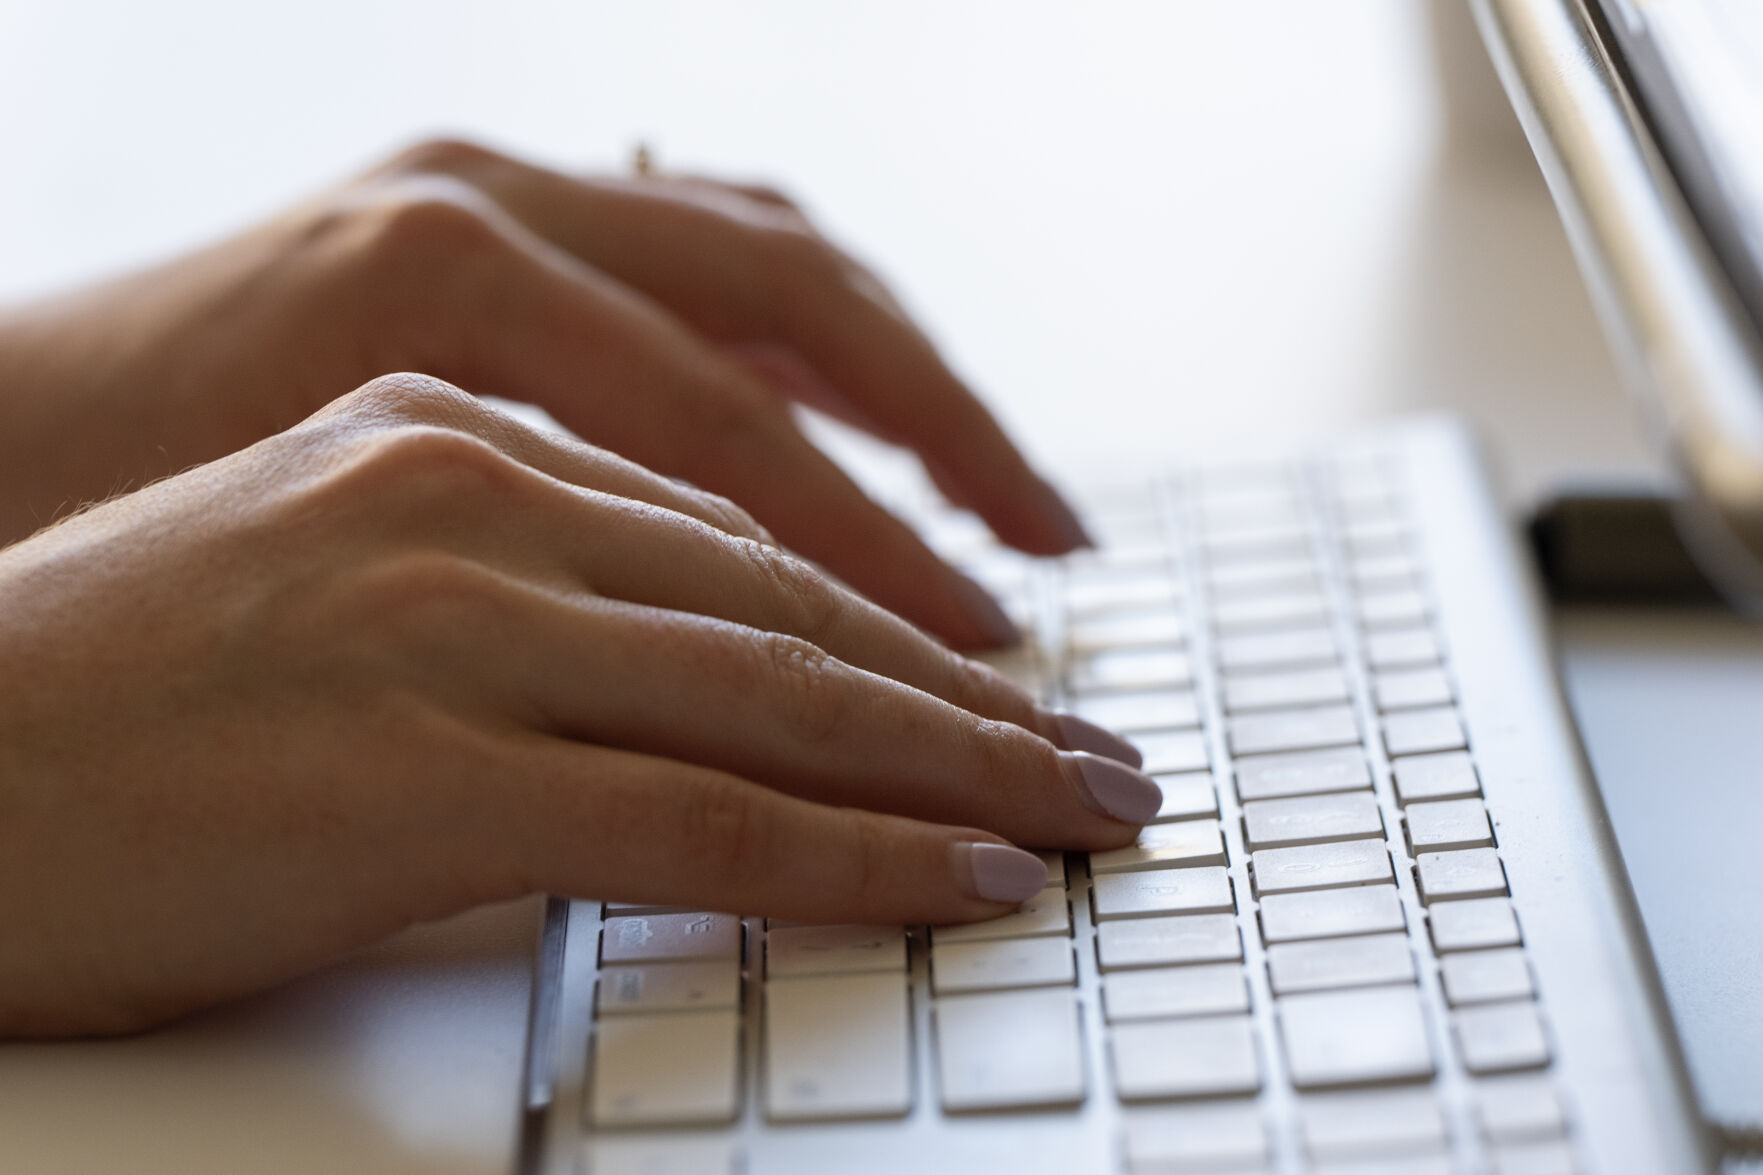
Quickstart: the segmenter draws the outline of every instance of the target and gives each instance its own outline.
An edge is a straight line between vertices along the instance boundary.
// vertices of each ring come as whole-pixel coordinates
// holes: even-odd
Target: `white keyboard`
[[[1337,457],[1187,471],[1107,493],[1089,505],[1103,548],[1057,563],[1034,563],[990,545],[964,515],[925,513],[931,537],[998,593],[1034,639],[996,663],[1045,699],[1130,735],[1165,793],[1162,811],[1131,848],[1047,856],[1047,887],[1010,916],[964,927],[804,926],[727,913],[554,902],[533,1044],[531,1169],[593,1172],[948,1171],[1545,1173],[1696,1170],[1693,1147],[1670,1043],[1662,1039],[1610,850],[1571,755],[1571,734],[1554,697],[1538,630],[1501,615],[1524,591],[1460,436],[1423,427]]]

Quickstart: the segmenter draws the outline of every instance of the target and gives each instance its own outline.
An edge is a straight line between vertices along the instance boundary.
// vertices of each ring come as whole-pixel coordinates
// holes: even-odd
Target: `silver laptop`
[[[1620,859],[1554,675],[1538,589],[1470,438],[1448,421],[1423,421],[1239,463],[1180,463],[1095,489],[1085,502],[1102,549],[1056,563],[1031,562],[996,547],[926,490],[903,489],[903,508],[1015,611],[1032,639],[999,665],[1046,699],[1131,734],[1164,790],[1164,809],[1132,848],[1092,854],[1049,852],[1043,892],[996,922],[956,927],[821,926],[774,922],[746,911],[682,910],[558,900],[549,902],[529,1034],[522,1172],[902,1172],[1661,1173],[1712,1170],[1717,1139],[1698,1117]],[[1734,593],[1752,583],[1751,429],[1761,411],[1754,327],[1616,70],[1609,14],[1570,0],[1486,0],[1477,11],[1618,339],[1669,422],[1702,552]],[[1689,289],[1702,299],[1662,304],[1657,289]]]

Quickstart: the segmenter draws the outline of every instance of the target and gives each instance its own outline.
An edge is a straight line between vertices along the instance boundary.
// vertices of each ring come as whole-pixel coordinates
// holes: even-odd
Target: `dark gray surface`
[[[1763,1124],[1763,627],[1714,610],[1567,608],[1555,615],[1565,682],[1644,916],[1700,1100],[1710,1118]]]

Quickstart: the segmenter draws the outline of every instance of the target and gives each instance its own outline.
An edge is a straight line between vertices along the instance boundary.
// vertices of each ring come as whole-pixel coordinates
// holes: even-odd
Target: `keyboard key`
[[[1109,649],[1148,646],[1173,646],[1185,643],[1187,636],[1186,624],[1180,613],[1168,606],[1105,612],[1075,618],[1068,631],[1068,645],[1074,652],[1085,653]]]
[[[1104,923],[1098,927],[1096,940],[1099,966],[1105,972],[1126,968],[1234,961],[1242,958],[1241,938],[1234,917],[1225,914],[1133,919]]]
[[[1373,674],[1372,682],[1374,694],[1379,710],[1384,711],[1444,705],[1452,702],[1454,694],[1449,680],[1441,668],[1429,667],[1417,669],[1393,670]]]
[[[600,971],[596,993],[596,1008],[599,1016],[707,1009],[737,1009],[740,1005],[740,966],[734,959],[627,966],[607,966]]]
[[[1368,629],[1384,629],[1414,625],[1425,621],[1430,611],[1425,595],[1412,588],[1371,592],[1360,596],[1357,601],[1357,610],[1360,623]]]
[[[1369,767],[1363,751],[1356,746],[1318,751],[1249,757],[1236,761],[1237,792],[1243,802],[1280,797],[1368,788],[1372,785]]]
[[[1153,608],[1173,611],[1181,595],[1179,583],[1166,571],[1148,569],[1134,572],[1108,569],[1087,574],[1068,582],[1065,595],[1066,606],[1072,617],[1088,617],[1112,611],[1142,611]]]
[[[1067,883],[1065,854],[1061,851],[1042,851],[1035,854],[1040,857],[1047,867],[1047,886],[1063,889]]]
[[[1345,545],[1351,557],[1360,558],[1401,552],[1409,546],[1411,536],[1407,524],[1400,519],[1387,517],[1354,521],[1344,528]]]
[[[1316,705],[1347,700],[1349,696],[1345,675],[1338,666],[1279,673],[1236,674],[1226,676],[1223,681],[1224,708],[1231,713],[1254,710]]]
[[[1096,695],[1075,700],[1071,707],[1079,716],[1110,730],[1129,735],[1138,732],[1199,726],[1200,718],[1196,697],[1191,690],[1179,689]]]
[[[1509,901],[1505,897],[1440,902],[1427,911],[1435,949],[1441,953],[1517,945],[1520,941],[1520,933],[1515,914]]]
[[[1246,980],[1240,964],[1225,963],[1111,972],[1103,977],[1103,1007],[1108,1022],[1247,1012],[1250,1006]]]
[[[1090,853],[1090,863],[1092,876],[1181,866],[1223,865],[1227,862],[1220,824],[1215,821],[1206,820],[1147,825],[1142,829],[1135,844],[1118,849]]]
[[[1124,1116],[1124,1156],[1130,1172],[1201,1173],[1261,1171],[1269,1153],[1267,1133],[1259,1109],[1254,1104],[1227,1103],[1129,1111]]]
[[[775,1121],[904,1115],[911,1107],[910,1026],[907,983],[904,974],[850,974],[769,981],[765,990],[766,1116]]]
[[[1582,1170],[1574,1160],[1572,1147],[1565,1138],[1545,1141],[1517,1143],[1493,1148],[1494,1175],[1578,1175]]]
[[[1260,917],[1264,941],[1271,943],[1405,930],[1406,923],[1399,895],[1394,887],[1377,885],[1270,895],[1260,899]]]
[[[1442,899],[1461,898],[1478,898],[1506,894],[1507,888],[1503,867],[1495,851],[1490,848],[1421,853],[1416,856],[1416,871],[1422,900],[1429,904]]]
[[[610,1016],[598,1022],[594,1036],[590,1113],[595,1126],[612,1127],[718,1124],[732,1122],[739,1102],[739,1015],[731,1009],[649,1015]]]
[[[1541,1067],[1548,1064],[1550,1057],[1548,1042],[1535,1004],[1528,1001],[1474,1006],[1461,1009],[1454,1014],[1456,1037],[1465,1067],[1472,1073],[1479,1074]]]
[[[1206,867],[1160,870],[1097,876],[1091,884],[1096,921],[1174,913],[1227,913],[1235,909],[1228,872],[1222,867]]]
[[[1398,798],[1404,805],[1415,802],[1480,795],[1479,781],[1471,759],[1466,752],[1453,751],[1444,753],[1415,756],[1395,760],[1392,764],[1394,781]]]
[[[901,928],[852,925],[813,925],[770,930],[766,936],[766,972],[769,977],[820,975],[866,972],[905,972],[907,964],[906,940]]]
[[[1434,634],[1427,628],[1372,631],[1367,634],[1365,644],[1366,660],[1374,670],[1381,670],[1438,664],[1442,659],[1442,651]]]
[[[1301,1129],[1306,1151],[1316,1160],[1339,1160],[1443,1150],[1447,1137],[1443,1113],[1431,1090],[1382,1090],[1378,1091],[1313,1095],[1300,1101]]]
[[[1311,552],[1311,539],[1307,528],[1301,525],[1276,525],[1255,529],[1234,529],[1209,535],[1202,541],[1209,564],[1216,565],[1236,561],[1264,561],[1268,559],[1298,557]]]
[[[1111,1033],[1110,1048],[1117,1094],[1125,1101],[1253,1093],[1260,1088],[1260,1074],[1251,1021],[1246,1015],[1179,1020],[1128,1023],[1116,1026]]]
[[[1317,845],[1258,850],[1251,854],[1251,868],[1257,894],[1392,882],[1394,873],[1383,840],[1361,840]]]
[[[1415,975],[1414,961],[1405,934],[1396,933],[1276,944],[1268,948],[1269,977],[1275,994],[1412,982]]]
[[[939,999],[934,1009],[936,1053],[941,1105],[946,1113],[1079,1104],[1085,1097],[1084,1067],[1075,993],[1068,990],[1047,990]]]
[[[1397,1081],[1430,1079],[1435,1069],[1417,988],[1405,985],[1293,995],[1279,1001],[1279,1021],[1293,1084],[1302,1089]]]
[[[1315,592],[1319,586],[1315,561],[1308,555],[1235,562],[1211,566],[1207,572],[1207,580],[1214,593],[1220,597],[1270,593]]]
[[[1050,886],[1021,904],[1017,911],[988,921],[932,928],[932,937],[935,944],[1023,937],[1058,936],[1069,937],[1071,932],[1070,910],[1065,888]]]
[[[604,964],[657,962],[680,959],[740,959],[742,943],[742,923],[738,917],[726,914],[684,913],[615,917],[604,921],[601,948],[601,959]]]
[[[689,908],[685,907],[643,903],[605,902],[602,908],[603,917],[608,918],[628,915],[673,914],[690,913]]]
[[[1287,752],[1345,745],[1358,745],[1360,738],[1356,719],[1351,706],[1339,705],[1232,715],[1227,721],[1228,742],[1234,755]]]
[[[1462,799],[1412,804],[1406,810],[1406,820],[1410,843],[1415,852],[1487,847],[1492,845],[1493,839],[1486,809],[1478,798]]]
[[[1251,849],[1381,836],[1384,828],[1375,796],[1369,790],[1256,801],[1244,805],[1246,838]]]
[[[1070,941],[1062,936],[985,941],[949,942],[934,944],[931,954],[933,990],[938,995],[971,991],[1072,984],[1076,982],[1075,959]]]
[[[736,1149],[730,1140],[719,1138],[660,1138],[606,1133],[586,1139],[587,1168],[595,1175],[738,1175]]]
[[[1328,664],[1335,664],[1339,658],[1333,632],[1327,627],[1283,632],[1227,636],[1220,639],[1217,648],[1220,665],[1228,673]]]
[[[1174,773],[1206,769],[1210,761],[1210,752],[1207,737],[1201,730],[1186,731],[1161,731],[1136,734],[1132,740],[1143,756],[1142,770],[1148,774]]]
[[[1530,998],[1535,994],[1532,976],[1523,952],[1517,948],[1450,953],[1440,959],[1441,978],[1447,999],[1452,1006]]]
[[[1299,627],[1313,627],[1327,623],[1329,616],[1328,606],[1322,595],[1311,592],[1220,597],[1214,602],[1211,618],[1216,629],[1221,633],[1250,632]]]
[[[1163,801],[1155,820],[1161,822],[1203,817],[1215,817],[1218,813],[1217,796],[1212,773],[1202,771],[1156,775],[1154,780],[1162,792]]]
[[[1467,746],[1467,737],[1454,705],[1388,713],[1383,719],[1384,742],[1391,757],[1456,750]]]
[[[1558,1137],[1565,1134],[1567,1126],[1565,1111],[1558,1093],[1546,1078],[1520,1077],[1477,1083],[1474,1093],[1477,1121],[1483,1135],[1491,1140],[1501,1142]]]
[[[1352,560],[1350,564],[1350,575],[1356,588],[1362,592],[1384,591],[1416,586],[1421,568],[1413,554],[1403,553],[1368,557]]]
[[[1073,659],[1068,671],[1071,692],[1078,693],[1112,691],[1136,691],[1159,687],[1186,686],[1193,681],[1191,664],[1186,653],[1175,649],[1152,648],[1105,650]]]

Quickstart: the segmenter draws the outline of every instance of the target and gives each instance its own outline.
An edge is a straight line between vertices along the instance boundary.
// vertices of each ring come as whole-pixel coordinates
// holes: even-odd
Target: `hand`
[[[841,921],[938,923],[995,916],[1043,885],[1041,862],[1005,843],[1094,850],[1127,844],[1159,805],[1156,785],[1123,763],[1056,747],[1082,745],[1137,763],[1129,746],[1077,720],[1043,711],[998,674],[958,656],[784,552],[741,510],[589,446],[532,430],[439,381],[407,375],[376,380],[290,431],[67,520],[0,555],[0,1033],[53,1034],[126,1030],[277,981],[418,920],[533,891]]]
[[[291,425],[348,389],[388,370],[422,370],[489,394],[538,404],[579,434],[658,470],[738,499],[782,540],[876,600],[960,647],[1009,643],[1015,631],[982,590],[942,564],[899,522],[877,507],[797,430],[787,402],[808,402],[916,451],[948,495],[979,513],[1004,540],[1032,553],[1061,553],[1086,541],[1078,520],[1021,456],[876,279],[819,235],[800,212],[776,193],[685,178],[586,179],[548,172],[468,144],[428,143],[250,232],[150,272],[0,318],[0,543],[23,535],[68,508],[241,448]]]

